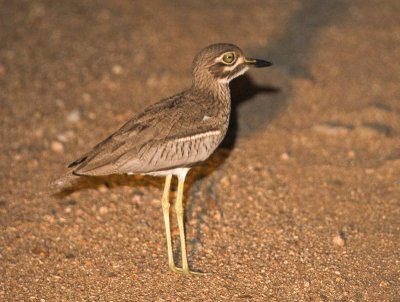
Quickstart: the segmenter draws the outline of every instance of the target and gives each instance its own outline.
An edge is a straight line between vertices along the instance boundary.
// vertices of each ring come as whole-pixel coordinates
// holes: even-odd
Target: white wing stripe
[[[220,135],[221,132],[217,130],[215,131],[211,131],[194,135],[192,136],[184,137],[176,139],[175,141],[180,142],[182,142],[194,140],[205,137],[214,136]]]

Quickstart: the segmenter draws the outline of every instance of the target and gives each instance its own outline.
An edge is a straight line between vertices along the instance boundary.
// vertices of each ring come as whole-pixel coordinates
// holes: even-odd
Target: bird
[[[114,174],[139,174],[165,177],[165,183],[161,201],[166,236],[169,268],[174,272],[189,275],[197,275],[203,273],[190,270],[187,257],[184,224],[184,209],[183,196],[185,179],[187,174],[192,167],[206,160],[218,147],[227,133],[231,107],[231,101],[229,84],[231,80],[243,74],[252,67],[261,68],[273,65],[268,61],[259,59],[247,58],[238,46],[228,43],[216,43],[208,46],[201,50],[195,57],[192,64],[192,86],[186,90],[151,105],[126,122],[121,128],[99,143],[86,153],[68,165],[68,173],[56,181],[55,185],[61,185],[72,177],[83,176],[102,176]],[[171,182],[173,175],[177,177],[178,182],[176,195],[175,208],[179,231],[181,254],[181,267],[176,266],[174,260],[170,224],[170,203],[169,199]]]

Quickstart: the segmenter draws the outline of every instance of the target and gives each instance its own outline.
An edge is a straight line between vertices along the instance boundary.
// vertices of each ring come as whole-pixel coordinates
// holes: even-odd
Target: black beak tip
[[[254,65],[256,68],[260,68],[272,66],[272,63],[264,60],[257,59]]]

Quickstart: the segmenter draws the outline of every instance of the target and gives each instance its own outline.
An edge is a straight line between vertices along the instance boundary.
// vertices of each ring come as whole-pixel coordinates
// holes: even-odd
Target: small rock
[[[215,214],[213,215],[213,219],[217,221],[220,221],[222,217],[221,213],[219,212],[221,211],[215,211]]]
[[[106,185],[103,184],[98,187],[98,191],[104,194],[104,193],[108,192],[108,189]]]
[[[55,102],[57,107],[61,108],[65,108],[65,105],[63,100],[61,99],[56,99]]]
[[[108,277],[113,278],[118,276],[118,274],[114,272],[109,272],[107,275]]]
[[[74,259],[75,257],[76,256],[72,253],[67,253],[65,256],[66,259]]]
[[[122,74],[123,70],[123,69],[120,65],[116,64],[118,65],[114,65],[112,68],[112,73],[116,75],[118,75]]]
[[[34,159],[29,161],[27,166],[32,169],[38,167],[39,163],[38,160]]]
[[[40,246],[37,246],[33,248],[32,251],[33,254],[38,255],[44,257],[42,256],[46,256],[47,252],[48,251],[44,250],[46,249]]]
[[[44,130],[44,128],[38,127],[38,128],[34,130],[34,133],[35,137],[40,138],[44,137],[43,136]]]
[[[109,211],[109,209],[107,207],[103,206],[102,205],[99,209],[99,211],[98,209],[100,215],[104,215],[108,213]]]
[[[290,159],[290,157],[288,153],[286,152],[285,152],[280,155],[280,159],[286,161]]]
[[[351,150],[351,151],[348,152],[347,157],[350,159],[354,159],[355,157],[355,152]]]
[[[82,96],[83,100],[87,103],[90,103],[92,99],[91,95],[88,93],[84,93]]]
[[[59,153],[63,153],[64,151],[64,147],[62,143],[57,141],[53,141],[51,144],[51,149],[55,152]]]
[[[71,123],[77,123],[80,119],[80,111],[78,109],[74,109],[68,114],[67,119],[67,121]]]
[[[152,199],[151,204],[155,206],[159,206],[161,204],[161,200],[157,199]]]
[[[365,168],[365,173],[369,175],[376,173],[374,172],[376,171],[372,168],[367,168],[366,170]]]
[[[220,185],[221,184],[223,188],[225,188],[229,187],[230,183],[228,178],[227,177],[223,177],[220,181]]]
[[[344,135],[348,134],[353,127],[349,125],[344,125],[336,123],[326,122],[328,123],[323,123],[315,125],[314,125],[312,129],[317,132],[326,135],[333,136]]]
[[[73,131],[69,130],[70,131],[67,131],[63,133],[58,134],[57,136],[57,140],[59,140],[59,141],[64,143],[68,141],[74,137],[75,135]]]
[[[142,197],[145,194],[142,192],[137,190],[136,192],[135,190],[133,197],[132,196],[132,201],[135,203],[139,203],[137,204],[141,203]]]
[[[65,213],[71,213],[72,210],[71,207],[66,207],[64,210]]]
[[[332,241],[336,246],[343,247],[345,245],[345,241],[339,234],[335,236],[334,237]]]
[[[66,223],[67,221],[67,219],[63,217],[59,217],[59,222],[62,223]]]
[[[87,115],[89,119],[93,120],[96,119],[96,114],[93,112],[89,112]]]
[[[47,215],[47,214],[43,216],[43,220],[50,223],[54,223],[55,221],[54,217],[50,215]]]

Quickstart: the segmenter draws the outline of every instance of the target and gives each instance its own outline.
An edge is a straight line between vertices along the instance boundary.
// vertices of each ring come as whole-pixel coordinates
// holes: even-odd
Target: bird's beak
[[[264,60],[258,59],[247,58],[244,60],[245,64],[246,64],[252,67],[262,68],[263,67],[267,67],[272,65],[272,63]]]

